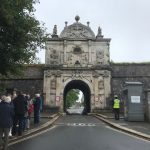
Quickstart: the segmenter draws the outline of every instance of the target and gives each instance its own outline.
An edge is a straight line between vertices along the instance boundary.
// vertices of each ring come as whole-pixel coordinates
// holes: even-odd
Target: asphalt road
[[[23,142],[18,143],[14,145],[10,146],[8,150],[150,150],[150,142],[125,134],[119,131],[117,131],[111,128],[106,124],[102,122],[97,119],[90,116],[74,115],[70,115],[62,117],[58,120],[57,120],[53,128],[46,132]]]

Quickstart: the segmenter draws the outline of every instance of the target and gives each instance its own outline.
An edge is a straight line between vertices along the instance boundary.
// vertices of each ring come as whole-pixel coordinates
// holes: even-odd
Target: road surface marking
[[[8,144],[8,146],[9,146],[22,142],[37,136],[47,132],[48,131],[49,131],[55,128],[57,126],[53,126],[47,129],[32,135],[30,135],[27,137],[25,137],[21,139]]]
[[[138,137],[138,136],[127,133],[124,131],[118,130],[109,126],[104,126],[107,128],[111,130],[113,130],[120,133],[127,135],[133,138],[135,138],[139,140],[143,140],[142,141],[150,143],[150,141],[147,140],[142,138],[143,137]]]

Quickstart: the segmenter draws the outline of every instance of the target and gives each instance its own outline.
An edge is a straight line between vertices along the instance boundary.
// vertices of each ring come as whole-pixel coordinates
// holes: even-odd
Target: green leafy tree
[[[6,84],[4,83],[0,83],[0,94],[4,92],[5,92],[6,88]]]
[[[79,90],[77,89],[72,89],[67,93],[66,100],[66,107],[68,108],[75,104],[76,100],[77,101],[79,97]]]
[[[33,63],[36,59],[36,53],[38,52],[38,48],[37,47],[43,48],[46,37],[46,31],[44,27],[44,24],[40,25],[42,24],[37,20],[36,19],[34,15],[35,10],[34,5],[40,2],[37,0],[0,0],[0,74],[4,75],[13,74],[17,74],[21,70],[24,65],[24,64],[28,64]]]

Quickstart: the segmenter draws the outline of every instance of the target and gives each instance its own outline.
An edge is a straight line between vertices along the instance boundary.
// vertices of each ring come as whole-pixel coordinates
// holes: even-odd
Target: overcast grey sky
[[[150,0],[40,0],[40,4],[36,4],[36,10],[35,15],[37,19],[45,23],[45,27],[46,26],[49,33],[52,33],[53,27],[56,23],[59,35],[65,26],[64,22],[68,20],[68,25],[69,25],[75,22],[75,16],[78,15],[80,16],[80,22],[86,25],[88,20],[90,22],[90,26],[96,35],[98,27],[99,25],[102,29],[102,33],[105,38],[111,38],[110,49],[110,60],[113,60],[115,62],[150,62],[150,4]],[[45,60],[45,55],[42,50],[39,55],[42,62],[46,61]]]

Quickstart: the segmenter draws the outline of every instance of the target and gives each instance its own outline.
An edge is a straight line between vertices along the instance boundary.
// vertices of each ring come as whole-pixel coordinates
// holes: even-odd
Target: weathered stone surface
[[[44,74],[43,69],[43,65],[28,65],[25,70],[24,73],[24,75],[18,76],[13,76],[9,78],[0,78],[0,85],[3,85],[5,89],[15,89],[23,91],[24,93],[28,93],[32,95],[33,97],[35,93],[43,93],[43,76]],[[4,90],[3,92],[5,92]]]
[[[123,86],[126,81],[132,81],[136,82],[138,81],[143,83],[144,90],[150,89],[150,64],[143,63],[131,64],[130,63],[126,64],[119,64],[115,63],[117,64],[111,64],[112,70],[111,74],[112,76],[111,81],[111,85],[112,89],[111,93],[112,97],[114,93],[118,94],[121,98],[122,96],[122,90]],[[34,96],[34,94],[38,92],[42,93],[43,91],[43,78],[44,80],[43,71],[43,67],[42,65],[38,65],[30,66],[29,64],[29,66],[25,72],[25,75],[19,79],[19,77],[15,78],[5,79],[0,79],[0,85],[5,85],[5,88],[9,89],[14,88],[24,91],[25,93],[29,93]],[[103,85],[103,77],[101,76],[99,80],[99,85],[98,83],[99,90],[98,88],[100,98],[102,93],[103,95],[104,91],[100,89]],[[108,97],[106,100],[106,104],[107,108],[111,107],[111,101],[112,99]],[[93,109],[95,104],[94,95],[92,99],[92,94],[91,97],[91,106]],[[55,89],[52,89],[51,92],[52,93],[55,95]],[[86,71],[86,75],[89,74],[89,71]],[[65,79],[65,80],[69,78],[67,77],[63,79]],[[67,76],[67,72],[65,70],[66,75]],[[70,71],[68,71],[68,74],[70,74]],[[50,95],[50,91],[48,88],[49,93]],[[95,79],[92,79],[92,83],[93,81]],[[52,103],[54,103],[53,100]]]
[[[112,70],[112,85],[113,93],[115,93],[120,94],[122,90],[124,83],[128,81],[141,82],[143,83],[143,87],[145,91],[146,89],[150,88],[150,64],[138,63],[136,64],[132,63],[120,64],[122,63],[118,64],[117,63],[115,64],[111,64]]]
[[[53,37],[46,42],[46,58],[44,76],[44,87],[43,91],[45,94],[46,104],[59,106],[61,109],[65,107],[65,96],[68,91],[72,88],[76,88],[82,90],[84,94],[85,98],[85,105],[89,107],[85,109],[92,111],[95,109],[105,109],[107,106],[107,100],[110,96],[111,92],[111,77],[109,51],[109,45],[110,39],[104,39],[99,28],[98,33],[99,31],[97,39],[94,33],[89,26],[89,22],[87,26],[79,23],[79,17],[76,17],[76,22],[69,26],[66,25],[64,29],[58,38],[54,39]],[[55,79],[55,88],[56,90],[54,94],[53,90],[54,84],[52,84]],[[92,93],[93,97],[89,94],[88,96],[86,92]],[[84,90],[87,89],[87,91]]]
[[[142,82],[145,90],[150,88],[150,64],[138,63],[139,64],[129,63],[112,63],[111,65],[110,60],[109,47],[110,39],[104,38],[101,33],[100,27],[96,38],[94,33],[89,26],[89,22],[87,26],[79,23],[79,17],[76,17],[76,22],[69,26],[66,25],[64,29],[60,35],[61,36],[57,35],[57,30],[56,25],[53,32],[53,36],[46,43],[46,56],[44,65],[29,65],[25,71],[23,76],[0,79],[0,84],[4,86],[8,89],[12,88],[16,88],[32,95],[38,92],[43,93],[44,97],[44,104],[50,107],[57,107],[61,111],[63,111],[65,104],[65,97],[67,92],[72,88],[76,88],[84,92],[85,98],[85,106],[87,106],[89,110],[87,111],[92,111],[110,108],[113,94],[117,94],[121,99],[122,95],[122,90],[125,82],[130,81],[135,81]]]

